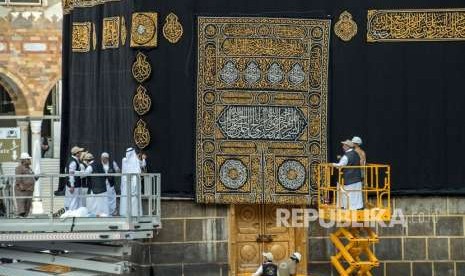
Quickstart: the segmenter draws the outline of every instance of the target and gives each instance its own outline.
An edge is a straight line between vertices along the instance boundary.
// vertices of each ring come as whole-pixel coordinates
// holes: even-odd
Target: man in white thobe
[[[68,182],[65,189],[65,200],[64,205],[66,210],[77,210],[81,205],[81,180],[79,176],[74,176],[76,172],[81,171],[81,162],[80,158],[82,153],[85,149],[75,146],[71,150],[72,155],[70,159],[66,168],[66,171],[70,174]]]
[[[109,206],[108,202],[106,185],[107,177],[103,176],[91,176],[92,173],[100,174],[104,174],[103,165],[99,162],[94,162],[92,154],[88,153],[86,157],[90,160],[84,172],[77,172],[77,174],[82,176],[86,176],[88,185],[88,188],[86,202],[86,206],[90,214],[101,217],[105,217],[110,215],[109,210]]]
[[[122,159],[122,175],[123,173],[121,184],[120,214],[122,216],[139,216],[141,213],[141,204],[140,195],[141,187],[139,187],[136,175],[127,175],[130,174],[141,174],[141,162],[133,148],[128,148],[126,151],[126,157]],[[128,209],[131,208],[131,211]]]
[[[339,206],[345,209],[356,210],[364,208],[363,207],[362,176],[360,166],[360,157],[354,150],[354,143],[348,140],[341,142],[344,152],[344,156],[340,159],[338,163],[332,163],[336,167],[342,167],[343,179],[344,183],[341,187],[341,183],[338,183],[338,190],[340,191],[338,194],[338,206]]]
[[[117,201],[116,198],[115,183],[115,179],[114,177],[110,177],[106,179],[107,191],[107,196],[109,205],[109,209],[110,215],[116,215],[116,205]],[[103,166],[104,171],[106,174],[111,173],[119,173],[120,169],[118,165],[115,161],[110,162],[110,157],[109,153],[105,152],[104,151],[101,155],[101,162]]]

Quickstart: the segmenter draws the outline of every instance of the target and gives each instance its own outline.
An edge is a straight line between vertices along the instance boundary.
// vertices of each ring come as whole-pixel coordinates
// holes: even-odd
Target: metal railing
[[[70,176],[78,177],[73,174],[35,174],[33,175],[0,175],[0,201],[3,208],[3,215],[0,219],[15,219],[19,217],[17,210],[18,199],[28,199],[32,201],[32,206],[30,212],[27,216],[28,219],[39,218],[48,218],[51,220],[59,220],[62,212],[65,207],[65,200],[66,196],[57,196],[54,192],[58,187],[61,180],[67,183]],[[122,203],[126,208],[126,214],[108,214],[99,218],[104,219],[108,217],[113,218],[125,218],[128,223],[134,222],[149,217],[160,216],[161,212],[160,208],[161,200],[161,175],[148,173],[135,174],[131,174],[111,173],[113,174],[92,174],[80,176],[84,185],[99,177],[107,179],[112,176],[116,184],[115,187],[121,186],[121,192],[116,194],[117,208],[118,212]],[[20,178],[35,178],[34,193],[26,196],[20,195],[16,195],[15,185]],[[79,189],[75,189],[77,199],[85,206],[89,199],[110,196],[105,192],[98,194],[88,194],[84,187],[79,193]],[[87,217],[95,217],[99,214],[88,212]],[[86,217],[84,213],[82,217]]]
[[[390,194],[391,186],[390,175],[391,173],[389,165],[377,164],[368,164],[364,166],[335,166],[329,162],[324,164],[319,164],[317,172],[318,192],[318,208],[321,210],[353,210],[351,199],[353,195],[358,194],[357,198],[363,201],[359,204],[358,210],[386,210],[385,214],[390,214],[391,206]],[[349,170],[358,170],[361,176],[361,180],[354,189],[354,182],[346,186],[344,175]]]

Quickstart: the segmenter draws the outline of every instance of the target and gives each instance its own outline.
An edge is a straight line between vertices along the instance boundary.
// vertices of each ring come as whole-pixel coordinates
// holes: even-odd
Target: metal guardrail
[[[61,119],[59,115],[48,115],[38,116],[20,115],[1,115],[0,118],[0,120],[40,120],[44,119],[55,120]]]
[[[379,220],[389,220],[391,212],[391,199],[390,195],[391,183],[391,171],[389,165],[379,164],[368,164],[365,166],[334,166],[332,163],[318,164],[317,176],[318,190],[318,207],[320,211],[320,216],[333,218],[332,215],[335,215],[335,220],[344,217],[345,220],[352,215],[356,217],[352,220],[362,220],[366,221]],[[362,177],[359,187],[355,188],[344,183],[344,174],[349,170],[359,170]],[[355,210],[351,208],[351,195],[359,194],[362,201],[362,208]],[[343,216],[344,211],[361,211],[359,210],[372,211],[377,212],[367,212],[359,214],[346,214],[347,218]],[[383,214],[376,218],[375,214]]]
[[[16,206],[18,199],[31,199],[33,204],[39,204],[46,207],[44,213],[32,213],[27,216],[26,220],[37,218],[55,220],[59,220],[56,210],[60,209],[64,207],[63,202],[64,196],[56,196],[54,192],[60,181],[68,181],[70,176],[78,176],[74,174],[36,174],[32,175],[0,175],[0,200],[4,209],[3,217],[0,217],[0,220],[9,219],[17,219]],[[121,185],[127,188],[115,196],[121,205],[122,199],[125,199],[126,205],[127,215],[108,216],[111,218],[125,218],[127,223],[133,223],[148,217],[160,217],[161,213],[161,175],[148,173],[136,174],[129,174],[114,173],[110,174],[92,174],[79,176],[85,180],[91,177],[113,177],[116,183],[129,183],[129,185]],[[33,196],[16,196],[14,187],[18,178],[26,178],[33,177],[36,179],[34,187],[35,190]],[[78,198],[84,202],[91,197],[107,197],[107,193],[97,194],[98,195],[79,193]],[[134,211],[131,201],[137,200],[140,210]]]

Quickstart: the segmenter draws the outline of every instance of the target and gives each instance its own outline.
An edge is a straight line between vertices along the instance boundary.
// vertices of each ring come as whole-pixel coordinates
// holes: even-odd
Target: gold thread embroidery
[[[133,62],[132,71],[133,77],[140,83],[144,82],[145,81],[150,77],[151,73],[151,66],[147,59],[148,59],[146,55],[141,52],[137,52],[136,59],[134,63]]]
[[[310,64],[311,68],[315,68],[315,70],[311,70],[310,75],[310,86],[313,88],[318,88],[321,84],[322,78],[321,80],[322,74],[321,75],[322,68],[322,64],[323,52],[322,48],[318,45],[311,47],[310,54]]]
[[[133,107],[137,114],[140,116],[144,115],[150,110],[151,106],[151,100],[147,92],[146,88],[141,85],[139,85],[137,89],[137,91],[133,99]]]
[[[251,36],[256,33],[255,32],[255,26],[250,24],[226,24],[223,29],[223,33],[225,36],[232,37],[247,37]],[[206,28],[206,32],[208,33],[213,26],[211,24],[210,26]]]
[[[178,17],[173,13],[171,13],[166,16],[165,23],[163,27],[163,34],[166,39],[171,43],[174,44],[178,42],[181,38],[183,34],[183,28],[179,21],[178,22]]]
[[[126,43],[127,35],[127,29],[126,25],[125,18],[123,15],[121,18],[121,43],[123,47]]]
[[[91,22],[73,22],[72,35],[72,51],[75,52],[89,52],[90,48],[91,32]]]
[[[131,35],[131,39],[130,46],[133,47],[157,47],[157,35],[158,13],[132,13]]]
[[[149,145],[151,140],[150,133],[146,126],[146,123],[141,119],[139,119],[134,130],[134,135],[133,133],[135,143],[138,147],[139,149],[143,149]]]
[[[369,10],[367,21],[367,42],[373,42],[406,41],[440,41],[465,40],[465,9],[428,9],[426,10]]]
[[[117,48],[119,47],[120,33],[120,18],[121,17],[118,16],[114,17],[108,17],[103,19],[102,43],[102,49],[106,49]]]
[[[311,203],[316,181],[310,177],[312,166],[326,160],[327,144],[327,105],[330,20],[236,17],[198,17],[198,44],[196,170],[197,176],[196,189],[197,201],[207,203],[251,203],[304,204]],[[283,123],[296,128],[281,134],[279,127]],[[289,114],[286,118],[279,118],[282,113]]]
[[[223,41],[222,48],[225,54],[230,55],[255,55],[278,56],[300,56],[305,53],[306,49],[302,40],[292,39],[272,39],[238,38],[234,39],[228,38]]]
[[[288,38],[304,38],[306,34],[306,32],[305,28],[299,26],[281,25],[280,25],[275,27],[275,31],[274,32],[277,37]]]
[[[98,5],[104,4],[108,2],[116,2],[121,0],[62,0],[63,13],[65,14],[69,14],[74,8],[78,7],[83,8],[92,7]]]
[[[204,52],[206,57],[205,58],[205,63],[203,68],[204,72],[204,77],[205,83],[209,86],[213,86],[215,82],[216,78],[216,46],[213,44],[206,44]]]
[[[357,26],[356,22],[352,19],[352,15],[347,11],[345,11],[340,14],[339,19],[336,23],[334,27],[334,31],[337,36],[342,40],[346,42],[350,41],[357,33]]]
[[[68,12],[72,9],[71,0],[62,0],[62,6],[64,15],[65,14],[70,13]]]

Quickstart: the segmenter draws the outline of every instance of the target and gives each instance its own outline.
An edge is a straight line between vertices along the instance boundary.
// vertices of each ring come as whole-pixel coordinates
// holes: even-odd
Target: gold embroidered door
[[[326,160],[327,144],[327,98],[330,21],[319,19],[242,17],[198,17],[198,27],[196,134],[196,195],[198,203],[245,204],[310,204],[316,183],[313,172],[318,164]]]
[[[276,224],[276,208],[286,208],[290,209],[290,207],[281,207],[274,205],[232,205],[230,209],[230,275],[239,276],[245,275],[250,276],[263,261],[262,252],[272,252],[274,256],[274,260],[277,264],[288,259],[290,254],[296,251],[300,252],[304,259],[299,263],[298,272],[299,275],[306,275],[306,264],[307,232],[305,228],[278,227]]]

